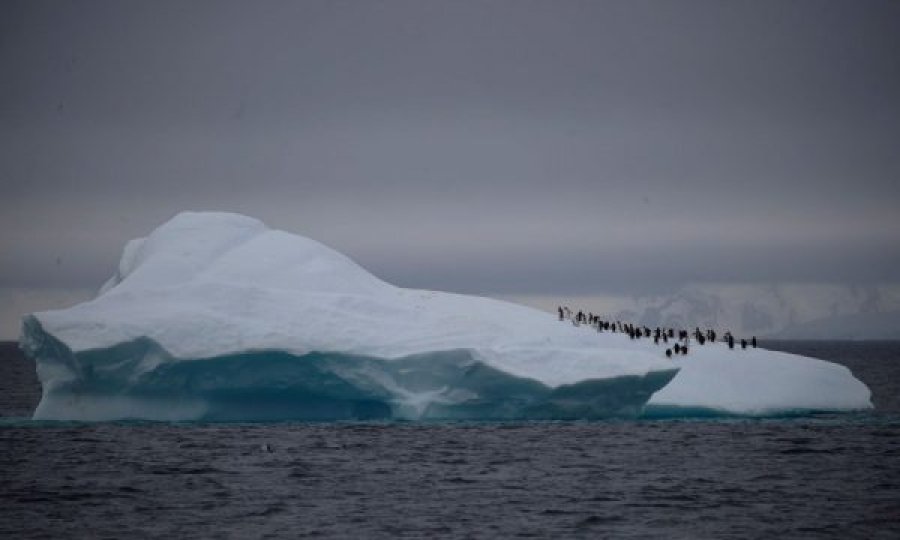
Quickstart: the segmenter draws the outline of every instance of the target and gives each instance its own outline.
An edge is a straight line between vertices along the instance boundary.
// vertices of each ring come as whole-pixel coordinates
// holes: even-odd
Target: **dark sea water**
[[[0,538],[280,538],[311,537],[366,538],[495,537],[596,538],[900,538],[900,342],[769,342],[762,345],[843,363],[871,388],[876,409],[873,413],[784,419],[430,424],[393,423],[169,424],[133,423],[81,424],[25,422],[41,396],[32,363],[21,357],[14,344],[0,344],[0,417]]]

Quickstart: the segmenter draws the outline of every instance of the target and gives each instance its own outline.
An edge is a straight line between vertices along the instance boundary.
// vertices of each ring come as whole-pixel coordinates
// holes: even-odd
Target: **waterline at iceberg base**
[[[688,357],[674,363],[647,339],[635,343],[622,334],[603,333],[557,321],[553,315],[522,306],[480,297],[399,288],[380,280],[343,255],[310,239],[271,229],[255,219],[228,213],[181,213],[149,234],[126,245],[117,271],[94,299],[67,309],[27,315],[19,344],[35,361],[44,392],[35,419],[100,421],[120,419],[241,421],[363,419],[565,419],[639,416],[648,402],[669,411],[699,408],[730,414],[775,414],[783,410],[851,410],[871,408],[868,390],[844,368],[823,361],[760,350],[744,357],[720,344],[696,347]],[[788,366],[788,376],[771,385],[780,365]]]
[[[391,360],[337,353],[310,353],[299,357],[282,351],[249,351],[210,358],[174,361],[158,345],[145,338],[103,350],[86,351],[73,356],[48,336],[46,345],[55,349],[54,362],[42,362],[42,370],[56,371],[56,386],[46,393],[34,415],[36,419],[95,420],[121,419],[239,421],[382,419],[543,419],[632,417],[638,414],[653,392],[667,384],[675,374],[675,370],[584,381],[552,388],[532,379],[513,376],[474,359],[472,350],[439,351]],[[144,372],[139,366],[150,358],[157,368]],[[50,358],[44,351],[35,350],[36,356]]]

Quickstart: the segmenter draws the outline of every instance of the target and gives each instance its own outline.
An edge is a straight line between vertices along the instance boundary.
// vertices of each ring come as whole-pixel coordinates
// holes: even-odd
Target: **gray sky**
[[[47,2],[1,0],[0,13],[0,290],[94,289],[113,271],[122,246],[182,210],[217,209],[243,212],[334,246],[387,280],[401,285],[490,294],[640,294],[670,290],[690,281],[897,282],[900,258],[900,1],[463,1]]]

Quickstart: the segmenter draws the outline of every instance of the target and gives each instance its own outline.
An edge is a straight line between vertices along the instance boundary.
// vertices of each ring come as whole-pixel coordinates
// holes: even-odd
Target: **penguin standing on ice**
[[[753,336],[751,341],[752,345],[753,348],[757,348],[757,340],[756,336]]]

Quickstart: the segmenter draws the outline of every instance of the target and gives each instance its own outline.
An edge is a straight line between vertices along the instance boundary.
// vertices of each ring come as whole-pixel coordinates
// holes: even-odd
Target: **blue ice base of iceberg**
[[[29,353],[36,358],[45,392],[33,418],[38,419],[99,421],[119,419],[229,421],[440,419],[454,420],[583,419],[638,416],[653,393],[667,384],[678,370],[652,372],[644,376],[627,376],[582,382],[551,388],[534,380],[514,376],[475,360],[470,350],[442,351],[389,360],[344,354],[311,353],[300,356],[281,351],[252,351],[204,359],[175,359],[153,341],[145,337],[109,348],[74,353],[53,337],[43,333],[42,343]]]

